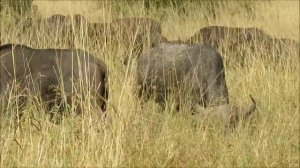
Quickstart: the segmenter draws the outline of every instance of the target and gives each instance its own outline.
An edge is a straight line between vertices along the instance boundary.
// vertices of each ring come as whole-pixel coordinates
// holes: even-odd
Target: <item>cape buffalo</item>
[[[96,42],[97,44],[98,45],[103,46],[104,42],[108,42],[108,40],[107,40],[111,34],[110,24],[106,23],[89,23],[88,26],[88,33],[89,39]]]
[[[225,79],[225,75],[223,63],[221,56],[215,49],[208,45],[195,45],[161,43],[146,53],[142,54],[138,60],[137,69],[137,83],[141,88],[139,94],[147,97],[151,95],[155,95],[155,100],[161,104],[164,105],[166,99],[170,94],[174,94],[176,99],[179,101],[179,104],[190,103],[194,109],[198,109],[202,107],[221,115],[225,121],[235,121],[238,117],[247,116],[255,110],[255,104],[248,109],[242,112],[235,110],[229,104],[228,92]]]
[[[71,33],[71,18],[69,16],[59,15],[61,14],[56,14],[44,20],[46,28],[45,26],[45,28],[47,33],[50,33],[58,35],[64,35],[64,36],[69,33]]]
[[[85,33],[88,28],[88,26],[89,22],[87,21],[85,17],[79,14],[77,14],[73,16],[73,19],[72,30],[75,35],[80,34]],[[82,34],[84,35],[86,34]]]
[[[68,104],[72,102],[76,105],[74,97],[75,93],[78,93],[84,96],[90,95],[96,100],[102,111],[105,111],[106,105],[106,100],[108,96],[107,79],[107,68],[104,62],[103,62],[87,52],[77,49],[34,49],[24,45],[12,44],[8,44],[0,47],[0,90],[2,94],[7,88],[16,83],[24,89],[34,93],[40,94],[42,99],[47,102],[52,106],[60,99],[62,94],[66,95],[67,102]]]
[[[20,34],[18,35],[22,35],[22,33],[27,33],[33,28],[34,24],[33,24],[34,22],[32,18],[28,17],[24,18],[23,18],[18,21],[17,26],[18,27],[22,28],[21,29]]]
[[[43,38],[47,39],[49,41],[53,41],[54,39],[54,42],[51,42],[59,46],[62,46],[67,45],[68,48],[74,48],[74,41],[72,35],[73,34],[72,27],[72,21],[70,17],[71,16],[66,16],[58,14],[55,14],[50,17],[43,20],[43,23],[41,29],[41,30],[45,31],[43,33]]]
[[[259,55],[255,53],[261,53],[262,57],[261,58],[268,61],[278,61],[283,53],[290,50],[285,47],[290,45],[294,46],[295,42],[290,42],[289,40],[279,39],[274,38],[264,32],[260,29],[253,27],[243,28],[237,27],[213,26],[210,26],[202,28],[186,41],[190,44],[196,44],[200,43],[209,44],[216,48],[223,46],[224,51],[230,52],[231,57],[229,57],[225,60],[233,60],[243,66],[246,63],[245,58],[250,54]],[[292,46],[290,49],[295,50]]]
[[[264,39],[265,38],[271,38],[261,30],[257,28],[253,27],[246,28],[236,27],[215,26],[208,26],[210,27],[206,27],[202,28],[197,32],[190,38],[188,39],[188,43],[192,44],[196,44],[200,42],[205,44],[209,44],[216,48],[220,47],[221,44],[225,42],[225,40],[230,41],[236,43],[233,45],[237,45],[244,42],[252,43],[256,41],[258,42]]]
[[[75,14],[73,17],[75,24],[80,25],[86,25],[88,22],[85,17],[79,14]]]
[[[231,56],[226,59],[225,60],[227,64],[227,59],[237,63],[243,66],[245,62],[245,57],[250,54],[247,54],[248,50],[252,53],[256,51],[261,51],[261,47],[266,46],[266,41],[270,41],[271,37],[263,32],[263,31],[257,28],[253,27],[246,28],[236,27],[214,26],[208,26],[208,27],[201,28],[198,32],[186,41],[190,44],[195,44],[200,43],[209,44],[216,48],[223,46],[224,50],[229,51]]]

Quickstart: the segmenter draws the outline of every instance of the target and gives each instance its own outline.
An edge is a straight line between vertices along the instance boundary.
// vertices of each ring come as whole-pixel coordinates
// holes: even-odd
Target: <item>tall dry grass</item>
[[[109,83],[110,89],[109,102],[117,108],[109,106],[107,112],[108,117],[105,121],[96,113],[92,111],[82,116],[65,116],[59,125],[51,121],[48,114],[41,104],[29,101],[24,110],[22,121],[15,120],[14,115],[18,109],[13,96],[1,102],[0,145],[0,167],[25,166],[39,166],[64,167],[68,166],[129,167],[208,167],[231,167],[235,166],[262,167],[299,167],[299,161],[299,57],[297,53],[286,51],[294,56],[295,60],[286,61],[282,64],[275,64],[261,60],[256,54],[263,55],[265,53],[248,53],[252,59],[252,63],[243,67],[226,67],[226,77],[231,103],[244,106],[248,104],[248,94],[252,94],[258,102],[258,109],[249,122],[241,123],[233,132],[224,134],[223,128],[208,121],[200,121],[189,114],[189,110],[183,109],[178,113],[174,113],[174,103],[170,100],[165,110],[152,101],[142,103],[135,93],[135,65],[123,67],[116,58],[122,57],[122,47],[107,44],[99,46],[87,38],[84,29],[75,38],[75,47],[83,49],[93,53],[105,61],[109,69]],[[248,17],[245,11],[233,13],[241,8],[233,1],[227,4],[226,8],[219,9],[216,18],[205,21],[203,14],[196,6],[187,2],[186,6],[187,10],[185,14],[179,13],[172,8],[158,9],[153,9],[147,13],[140,2],[130,5],[125,3],[121,4],[123,12],[118,12],[111,6],[110,2],[94,4],[94,1],[59,2],[53,1],[40,1],[35,3],[39,6],[40,15],[28,13],[22,17],[33,17],[37,25],[39,17],[46,17],[56,13],[67,14],[82,13],[91,22],[108,22],[115,18],[124,17],[149,17],[161,21],[164,35],[171,40],[184,39],[189,37],[200,28],[209,25],[244,26],[253,26],[261,28],[273,36],[289,38],[299,41],[299,2],[291,1],[254,2],[256,7],[255,17]],[[67,43],[57,36],[45,37],[43,30],[33,26],[32,30],[23,35],[20,28],[8,7],[1,10],[1,43],[21,43],[36,48],[60,48],[69,47]],[[230,53],[226,53],[226,57],[230,57]]]

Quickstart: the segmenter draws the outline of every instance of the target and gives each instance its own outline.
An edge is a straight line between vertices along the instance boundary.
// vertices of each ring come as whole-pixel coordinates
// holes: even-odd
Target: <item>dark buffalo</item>
[[[266,43],[270,41],[271,37],[263,32],[263,31],[257,28],[253,27],[246,28],[236,27],[214,26],[211,26],[202,28],[197,32],[192,37],[187,40],[187,43],[192,44],[202,43],[205,44],[209,44],[216,48],[223,49],[222,52],[225,53],[225,52],[231,55],[225,59],[225,61],[230,60],[230,62],[237,63],[243,66],[245,62],[245,57],[249,55],[249,53],[253,53],[256,51],[261,51],[261,50]]]
[[[162,32],[161,26],[159,22],[149,18],[120,18],[122,19],[117,19],[113,20],[110,26],[112,30],[112,38],[115,42],[116,41],[127,49],[131,47],[133,48],[133,52],[131,52],[135,55],[140,55],[143,50],[143,49],[150,48],[156,44],[160,42],[161,42],[162,38],[161,34]],[[125,62],[127,62],[129,58],[125,58]],[[124,55],[130,55],[130,53],[128,53]]]
[[[107,80],[107,67],[103,62],[87,52],[77,49],[72,50],[68,49],[35,49],[22,45],[16,45],[8,44],[0,47],[0,63],[1,61],[0,70],[0,89],[2,94],[9,86],[16,82],[23,89],[27,88],[32,92],[39,91],[36,93],[41,95],[42,100],[47,101],[51,107],[59,100],[63,98],[60,95],[64,94],[68,103],[72,102],[76,104],[74,96],[78,93],[84,96],[90,95],[95,98],[95,99],[103,112],[106,107],[106,100],[108,95]],[[89,92],[84,92],[87,88]]]
[[[188,38],[188,43],[193,44],[201,43],[208,44],[209,44],[216,48],[220,47],[225,41],[229,41],[234,43],[234,45],[237,45],[244,42],[252,43],[256,41],[261,41],[265,39],[263,38],[270,38],[270,36],[266,35],[263,31],[257,28],[253,27],[246,28],[236,27],[215,26],[208,26],[210,27],[206,27],[202,28],[197,32],[189,39]]]
[[[88,29],[88,25],[89,23],[84,16],[80,15],[81,14],[77,14],[73,16],[73,20],[72,29],[74,35],[79,35],[79,38],[83,36],[87,36],[89,34],[84,34],[86,33]]]
[[[23,33],[27,33],[31,31],[30,30],[33,28],[34,24],[34,20],[32,18],[28,17],[24,18],[23,18],[18,21],[17,26],[17,27],[21,28],[21,30],[19,36],[23,34]]]
[[[105,43],[103,42],[108,42],[107,40],[108,38],[111,34],[110,24],[106,23],[89,23],[88,26],[88,35],[91,41],[93,41],[97,43],[97,44],[102,46]]]
[[[73,17],[74,23],[77,25],[84,25],[88,24],[88,22],[85,17],[79,14],[75,14]]]
[[[226,60],[232,60],[237,63],[243,66],[246,61],[247,56],[252,54],[257,55],[262,55],[263,60],[274,61],[278,61],[282,55],[285,55],[284,52],[294,50],[295,47],[288,48],[285,46],[297,46],[297,42],[291,40],[283,39],[277,39],[270,36],[260,29],[253,27],[244,28],[238,27],[212,26],[202,28],[197,32],[192,37],[187,40],[187,43],[192,44],[196,44],[200,43],[209,44],[216,48],[221,48],[223,53],[229,53],[231,57],[227,57]]]
[[[71,33],[71,26],[70,28],[71,22],[71,18],[69,16],[59,15],[61,14],[56,14],[44,20],[45,24],[45,28],[47,33],[51,33],[53,34],[65,36],[67,34]]]
[[[155,100],[163,105],[169,94],[175,95],[175,97],[179,102],[179,104],[190,104],[196,109],[203,107],[207,109],[214,109],[215,113],[219,114],[227,121],[235,121],[237,117],[246,116],[252,113],[255,109],[255,104],[243,112],[232,111],[229,102],[227,86],[226,85],[224,68],[222,59],[220,55],[215,49],[208,45],[198,45],[176,44],[161,43],[146,53],[142,54],[138,60],[137,71],[137,81],[139,86],[141,87],[140,94],[146,96],[155,95]]]
[[[18,23],[18,27],[21,27],[21,33],[27,33],[30,31],[37,31],[36,28],[36,27],[40,27],[40,29],[44,31],[43,34],[50,35],[48,34],[59,35],[65,34],[63,35],[70,33],[71,29],[70,25],[71,23],[71,18],[68,16],[61,15],[59,14],[55,14],[48,18],[43,19],[41,20],[37,18],[25,17],[21,18]],[[34,30],[31,29],[35,28],[34,29]]]
[[[66,47],[70,48],[74,48],[74,40],[72,36],[72,21],[70,17],[71,16],[66,16],[58,14],[55,14],[50,17],[43,20],[43,23],[41,29],[41,30],[45,31],[43,33],[43,37],[48,41],[52,41],[52,45],[53,44],[60,46],[64,46],[67,45]]]
[[[31,8],[30,15],[21,15],[21,17],[17,18],[17,23],[16,28],[21,28],[20,34],[17,35],[19,36],[23,36],[21,35],[28,34],[30,32],[35,32],[37,27],[40,23],[40,19],[39,18],[40,14],[36,5],[32,5]],[[30,16],[35,16],[34,18],[28,17]]]

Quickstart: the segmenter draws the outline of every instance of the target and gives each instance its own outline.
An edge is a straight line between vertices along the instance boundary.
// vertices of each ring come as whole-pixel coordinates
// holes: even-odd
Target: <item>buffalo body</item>
[[[216,48],[222,49],[223,55],[228,54],[226,58],[226,62],[233,62],[244,66],[245,63],[248,63],[249,57],[251,55],[255,56],[259,55],[261,57],[257,57],[270,62],[278,62],[282,60],[291,60],[286,58],[291,55],[298,55],[299,51],[299,43],[292,40],[286,39],[282,39],[274,38],[266,33],[260,29],[253,27],[244,28],[240,27],[211,26],[202,28],[186,41],[190,44],[196,44],[200,43],[209,44]],[[290,58],[294,60],[294,57]]]
[[[77,91],[74,87],[80,85],[84,89],[88,89],[104,112],[106,105],[106,100],[108,95],[107,80],[107,69],[105,64],[94,56],[82,50],[58,49],[35,49],[22,45],[13,45],[9,44],[0,47],[1,62],[0,69],[0,88],[2,94],[10,86],[14,83],[19,84],[24,90],[28,89],[33,92],[36,91],[41,95],[42,100],[53,103],[57,99],[61,99],[60,95],[63,93],[67,96],[67,103],[71,103],[75,92],[85,95],[88,95],[82,91]]]
[[[212,47],[205,45],[192,45],[168,43],[162,43],[151,49],[149,52],[142,54],[138,61],[138,83],[142,86],[144,91],[151,94],[156,91],[157,97],[159,101],[164,101],[166,92],[169,90],[180,89],[184,93],[189,92],[193,94],[193,101],[204,106],[220,105],[229,103],[228,96],[227,86],[226,86],[224,69],[222,59],[217,51]]]
[[[262,41],[265,39],[271,38],[270,36],[266,34],[261,30],[257,28],[253,27],[246,28],[236,27],[214,26],[208,26],[210,27],[206,27],[202,28],[191,37],[188,41],[191,44],[195,44],[200,43],[209,44],[216,48],[218,48],[225,42],[232,43],[230,44],[233,49],[234,46],[232,45],[234,45],[238,46],[239,44],[246,43],[252,44],[258,42]]]
[[[224,68],[222,59],[220,55],[215,49],[208,45],[193,45],[169,43],[161,43],[146,53],[142,54],[138,60],[137,71],[137,82],[140,87],[140,95],[147,97],[151,95],[155,95],[155,100],[163,105],[170,94],[174,93],[176,99],[185,104],[189,103],[194,107],[203,107],[207,109],[214,108],[216,112],[221,115],[224,119],[229,120],[236,118],[231,116],[247,115],[253,112],[255,108],[254,105],[243,112],[232,112],[232,108],[229,104],[228,90],[226,85]]]

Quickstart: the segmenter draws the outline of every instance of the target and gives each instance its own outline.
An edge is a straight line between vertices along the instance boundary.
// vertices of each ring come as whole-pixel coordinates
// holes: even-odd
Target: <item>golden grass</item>
[[[206,121],[194,123],[196,119],[192,117],[186,109],[174,114],[172,100],[164,111],[153,101],[141,103],[134,92],[136,87],[134,83],[135,66],[122,67],[116,58],[122,57],[122,48],[108,45],[103,48],[94,43],[86,40],[84,33],[77,40],[75,46],[92,52],[105,61],[109,69],[110,103],[116,106],[116,112],[110,105],[107,111],[108,117],[105,121],[93,110],[82,116],[66,116],[59,125],[51,122],[47,113],[40,105],[30,101],[25,108],[23,121],[17,122],[10,113],[14,113],[18,109],[14,104],[14,99],[10,99],[10,109],[4,109],[6,104],[1,103],[0,142],[0,167],[24,166],[79,167],[168,167],[238,167],[299,167],[299,100],[299,60],[286,61],[281,65],[275,65],[263,61],[253,53],[249,53],[254,62],[243,68],[233,67],[226,67],[226,77],[231,103],[239,105],[247,105],[249,100],[248,95],[252,94],[258,102],[258,108],[257,112],[250,121],[240,124],[234,132],[225,134],[223,128]],[[211,19],[207,22],[203,19],[203,13],[190,3],[185,4],[191,9],[186,14],[178,13],[171,8],[167,8],[163,10],[154,9],[147,14],[142,10],[141,3],[123,5],[125,12],[120,14],[109,6],[104,4],[96,5],[94,1],[74,1],[70,2],[46,1],[41,1],[37,3],[43,18],[55,13],[68,14],[82,13],[92,22],[103,21],[109,21],[114,18],[125,17],[150,17],[161,21],[164,35],[170,40],[185,39],[189,37],[200,28],[209,25],[244,26],[258,26],[272,35],[299,40],[299,2],[278,1],[264,2],[255,1],[256,11],[256,18],[250,19],[244,15],[236,15],[231,13],[239,8],[234,1],[230,2],[225,9],[219,9],[216,20]],[[1,17],[1,43],[20,43],[38,48],[61,47],[69,47],[63,42],[58,41],[59,37],[48,39],[43,35],[43,31],[34,31],[18,36],[20,28],[15,26],[10,11],[6,9],[7,15]],[[294,53],[296,59],[300,58]],[[225,54],[230,57],[230,52]]]

